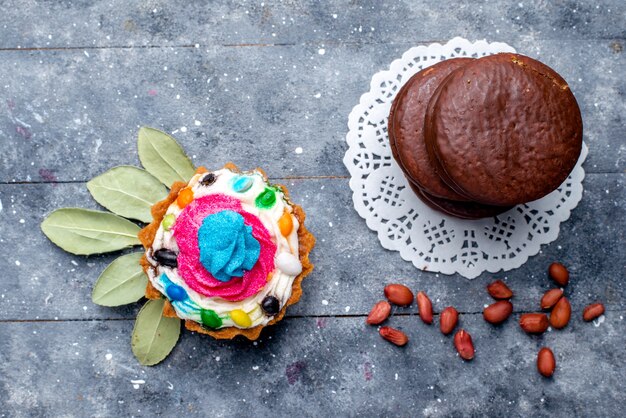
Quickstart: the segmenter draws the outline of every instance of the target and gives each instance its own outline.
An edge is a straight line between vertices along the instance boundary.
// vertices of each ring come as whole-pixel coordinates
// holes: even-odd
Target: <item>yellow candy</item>
[[[293,222],[291,214],[286,210],[285,210],[278,222],[279,228],[283,236],[287,237],[292,232],[293,228]]]
[[[179,192],[177,199],[177,204],[181,209],[188,205],[193,200],[194,196],[193,192],[190,188],[185,188]]]
[[[248,314],[244,311],[239,309],[235,309],[230,312],[230,316],[234,323],[240,327],[245,328],[249,328],[252,324],[252,322]]]

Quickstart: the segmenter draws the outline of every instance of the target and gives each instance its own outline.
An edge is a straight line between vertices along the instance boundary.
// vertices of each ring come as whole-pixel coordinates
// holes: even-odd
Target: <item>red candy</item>
[[[267,283],[267,277],[274,269],[274,259],[276,251],[276,246],[271,239],[269,232],[256,216],[243,210],[240,201],[232,197],[221,194],[215,194],[202,197],[191,202],[182,211],[172,229],[179,248],[178,263],[178,272],[188,286],[200,294],[210,297],[219,297],[231,301],[239,301],[255,294]],[[241,214],[244,218],[244,223],[252,228],[252,235],[261,243],[261,249],[258,261],[250,271],[246,271],[241,279],[236,277],[227,282],[222,282],[216,279],[204,268],[199,259],[200,251],[198,245],[198,230],[206,216],[222,210],[231,210]]]

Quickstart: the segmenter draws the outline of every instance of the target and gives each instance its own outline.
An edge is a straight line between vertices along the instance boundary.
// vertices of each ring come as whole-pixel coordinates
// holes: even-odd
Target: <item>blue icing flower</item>
[[[200,261],[206,270],[212,274],[219,281],[226,282],[235,277],[242,277],[247,270],[251,270],[258,260],[260,253],[260,243],[252,236],[252,226],[245,225],[243,216],[236,212],[229,210],[224,210],[207,216],[203,221],[198,231],[198,240],[200,252]]]

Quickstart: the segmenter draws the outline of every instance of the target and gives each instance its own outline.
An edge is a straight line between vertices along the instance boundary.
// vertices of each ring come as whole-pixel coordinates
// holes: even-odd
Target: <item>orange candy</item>
[[[287,237],[292,232],[293,228],[293,222],[291,214],[286,210],[285,210],[278,222],[279,228],[283,236]]]
[[[193,192],[190,188],[185,188],[179,192],[177,199],[177,205],[182,209],[189,204],[193,200],[194,196]]]

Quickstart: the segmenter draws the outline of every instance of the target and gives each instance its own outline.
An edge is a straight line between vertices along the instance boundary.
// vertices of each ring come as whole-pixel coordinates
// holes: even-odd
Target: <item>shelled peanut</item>
[[[561,287],[549,289],[542,295],[539,305],[541,309],[548,312],[533,312],[521,314],[519,318],[520,329],[529,334],[541,334],[547,331],[550,326],[554,329],[563,329],[571,320],[572,308],[563,288],[569,284],[570,273],[562,263],[554,262],[549,266],[548,276]],[[393,283],[386,286],[383,291],[387,300],[378,301],[367,316],[366,323],[372,325],[379,325],[390,317],[393,305],[404,307],[409,306],[416,300],[419,318],[427,325],[432,324],[435,315],[432,302],[424,290],[414,293],[404,284]],[[485,321],[495,325],[504,323],[513,313],[513,305],[510,300],[515,294],[503,280],[497,280],[487,285],[487,292],[496,301],[484,307],[483,314]],[[475,357],[474,343],[470,334],[464,329],[459,329],[454,335],[452,342],[460,357],[467,362]],[[556,359],[553,351],[547,347],[542,347],[537,354],[537,370],[544,377],[552,377],[556,369]],[[439,327],[443,335],[450,335],[459,323],[459,313],[453,306],[448,306],[439,314]],[[408,343],[409,337],[405,332],[389,326],[384,326],[379,329],[380,336],[394,345],[403,346]],[[585,307],[582,316],[584,321],[592,321],[606,312],[603,303],[596,302]]]

